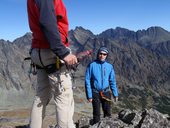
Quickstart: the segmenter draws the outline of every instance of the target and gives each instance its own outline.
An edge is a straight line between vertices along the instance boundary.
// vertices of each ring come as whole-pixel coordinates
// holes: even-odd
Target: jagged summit
[[[160,27],[151,27],[146,30],[141,30],[137,31],[138,42],[142,44],[145,44],[146,46],[146,43],[153,44],[164,42],[169,41],[170,39],[170,32],[169,32],[164,29]]]
[[[124,37],[128,35],[128,33],[131,33],[129,32],[134,33],[136,32],[132,31],[131,31],[127,29],[119,27],[116,27],[116,29],[111,29],[113,28],[106,30],[100,34],[99,33],[99,37],[106,37],[115,39]]]
[[[119,40],[123,39],[130,40],[136,42],[137,42],[142,45],[145,46],[147,46],[149,44],[159,43],[164,42],[170,40],[170,32],[169,32],[164,29],[160,27],[151,27],[146,30],[142,29],[144,30],[138,30],[137,32],[126,29],[124,28],[118,27],[115,29],[109,29],[105,31],[100,34],[99,33],[99,37],[104,38],[111,38],[115,40]]]

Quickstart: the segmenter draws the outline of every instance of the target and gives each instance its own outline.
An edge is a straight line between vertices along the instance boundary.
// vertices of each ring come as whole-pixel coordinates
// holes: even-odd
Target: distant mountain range
[[[87,50],[93,50],[92,58],[87,57],[83,59],[81,63],[81,67],[77,73],[78,74],[76,78],[83,85],[84,70],[88,63],[95,59],[97,51],[100,46],[105,46],[110,50],[108,61],[114,65],[115,70],[116,74],[117,84],[119,88],[120,96],[120,103],[113,109],[116,110],[123,108],[135,109],[148,107],[149,108],[153,107],[162,112],[170,114],[170,32],[167,31],[160,27],[151,27],[146,30],[131,31],[127,29],[118,27],[114,29],[109,29],[97,35],[93,34],[90,30],[87,30],[81,27],[76,27],[75,30],[69,30],[69,39],[73,52],[76,53]],[[18,38],[12,42],[0,40],[0,55],[1,59],[0,64],[1,67],[0,72],[0,93],[0,98],[0,108],[9,104],[3,101],[9,98],[13,99],[13,94],[18,95],[18,100],[21,100],[20,95],[25,96],[32,96],[32,91],[36,81],[34,77],[28,75],[29,63],[22,61],[25,57],[29,56],[28,52],[29,52],[32,37],[31,33],[27,33],[22,37]],[[32,86],[29,86],[31,82]],[[2,99],[1,95],[3,95],[3,99]]]
[[[77,27],[73,32],[73,30],[69,32],[71,42],[73,49],[77,49],[74,51],[80,51],[88,49],[93,49],[95,55],[97,49],[101,46],[106,46],[110,52],[109,61],[114,64],[115,69],[118,76],[123,77],[125,80],[134,84],[145,86],[149,86],[157,91],[161,90],[164,89],[170,89],[169,83],[170,77],[170,32],[167,31],[159,27],[152,27],[145,30],[140,30],[136,32],[125,29],[119,27],[115,29],[109,29],[105,31],[98,35],[94,35],[88,30],[86,30],[81,27]],[[96,55],[92,56],[95,58]],[[161,88],[159,89],[157,90],[157,88]]]

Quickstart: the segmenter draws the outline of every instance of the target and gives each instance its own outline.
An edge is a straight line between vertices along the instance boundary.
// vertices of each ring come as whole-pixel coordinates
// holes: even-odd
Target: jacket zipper
[[[103,65],[101,63],[101,79],[102,77],[101,84],[102,82],[101,88],[103,88]]]

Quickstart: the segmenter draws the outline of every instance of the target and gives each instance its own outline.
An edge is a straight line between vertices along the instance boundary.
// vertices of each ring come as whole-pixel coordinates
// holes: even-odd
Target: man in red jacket
[[[52,96],[53,96],[56,107],[56,115],[57,123],[56,128],[75,128],[72,117],[74,112],[74,103],[71,78],[69,72],[66,68],[77,63],[77,59],[75,55],[71,54],[71,50],[68,48],[69,44],[67,37],[68,35],[68,21],[67,16],[66,9],[62,1],[63,0],[27,0],[27,5],[29,25],[32,32],[32,43],[31,58],[37,68],[37,77],[36,96],[35,96],[31,114],[30,125],[31,128],[42,128],[43,120],[45,116],[45,111],[48,104]],[[64,63],[68,66],[60,66],[59,68],[59,63]]]

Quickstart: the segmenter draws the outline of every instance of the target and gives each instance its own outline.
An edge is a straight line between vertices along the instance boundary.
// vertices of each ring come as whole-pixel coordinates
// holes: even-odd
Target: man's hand
[[[114,102],[118,102],[118,97],[114,97]]]
[[[68,55],[63,59],[66,63],[68,65],[73,65],[78,63],[77,58],[75,55],[71,54]]]
[[[92,99],[88,99],[89,102],[92,102]]]

